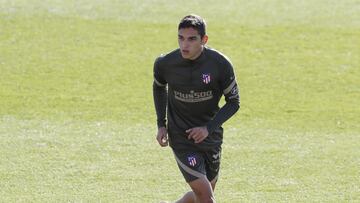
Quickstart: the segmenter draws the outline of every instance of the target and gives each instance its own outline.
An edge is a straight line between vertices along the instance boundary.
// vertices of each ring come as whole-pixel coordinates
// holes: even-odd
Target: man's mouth
[[[182,53],[185,54],[189,54],[189,50],[182,50]]]

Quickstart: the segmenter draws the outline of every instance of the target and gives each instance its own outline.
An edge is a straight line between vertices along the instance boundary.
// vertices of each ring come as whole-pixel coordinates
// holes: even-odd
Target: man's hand
[[[186,133],[189,133],[188,138],[189,139],[194,139],[195,144],[196,143],[199,143],[203,141],[208,135],[209,134],[207,128],[204,126],[200,127],[196,127],[186,130]]]
[[[167,129],[165,127],[161,127],[159,128],[158,129],[157,136],[156,138],[158,142],[161,147],[165,147],[168,146],[168,142]]]

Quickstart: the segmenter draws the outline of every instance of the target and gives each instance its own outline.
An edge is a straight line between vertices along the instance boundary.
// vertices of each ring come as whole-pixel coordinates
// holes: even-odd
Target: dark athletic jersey
[[[197,145],[210,146],[217,146],[222,144],[222,130],[221,125],[237,111],[239,107],[239,96],[238,89],[232,65],[225,56],[216,50],[205,47],[198,59],[190,60],[182,58],[179,48],[173,51],[156,59],[154,66],[154,98],[157,115],[158,127],[166,126],[165,110],[167,106],[168,131],[170,140],[170,145],[174,148],[180,145],[194,145],[193,140],[188,140],[186,130],[193,127],[206,126],[209,132],[209,136],[204,141]],[[220,109],[218,105],[222,95],[225,95],[226,104]]]

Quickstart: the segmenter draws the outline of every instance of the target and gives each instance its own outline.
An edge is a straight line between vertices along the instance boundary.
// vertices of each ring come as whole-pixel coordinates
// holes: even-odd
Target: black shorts
[[[190,182],[202,177],[206,177],[210,181],[217,180],[219,172],[220,167],[221,151],[221,146],[218,146],[205,151],[193,150],[177,150],[173,149],[176,161],[180,170],[185,178],[186,182]]]

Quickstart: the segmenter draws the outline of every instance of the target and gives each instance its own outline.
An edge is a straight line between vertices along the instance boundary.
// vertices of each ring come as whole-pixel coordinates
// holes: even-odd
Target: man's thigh
[[[186,182],[190,182],[195,180],[199,178],[206,177],[210,182],[216,181],[218,176],[220,164],[221,152],[221,147],[216,147],[206,151],[207,152],[192,150],[177,150],[173,149],[176,161],[180,170],[185,178]]]
[[[206,163],[205,158],[203,153],[197,151],[183,150],[177,150],[173,149],[174,155],[178,166],[186,181],[187,182],[191,182],[199,178],[203,178],[204,176],[206,179]]]

